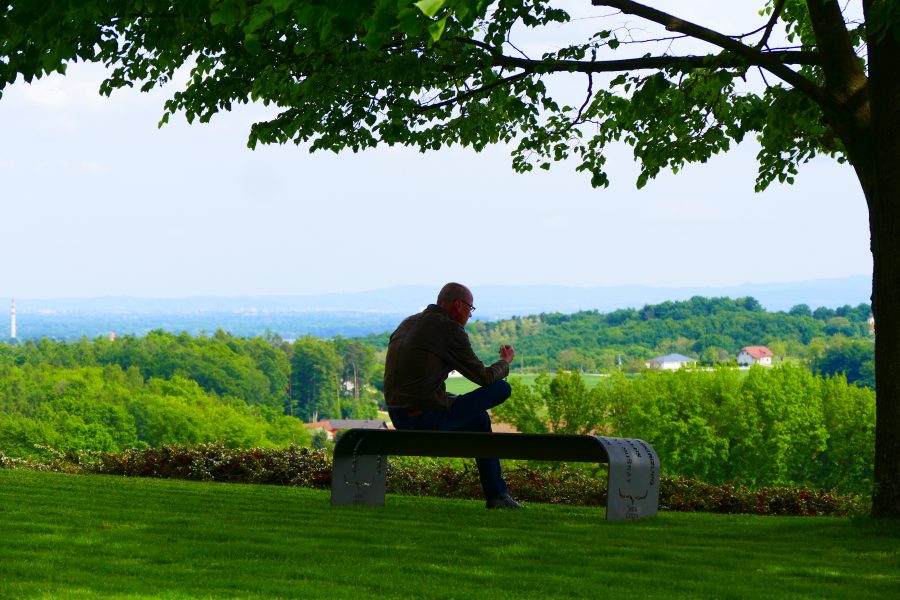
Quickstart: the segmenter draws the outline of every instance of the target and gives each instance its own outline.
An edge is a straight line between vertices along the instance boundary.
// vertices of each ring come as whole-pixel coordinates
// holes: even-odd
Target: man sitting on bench
[[[505,380],[515,353],[511,345],[502,345],[499,350],[500,359],[489,366],[484,365],[475,354],[464,328],[475,309],[471,290],[458,283],[448,283],[441,289],[436,302],[420,313],[407,317],[391,335],[386,357],[384,379],[385,398],[391,420],[397,429],[492,432],[491,421],[487,410],[502,403],[510,396],[511,388]],[[487,508],[522,508],[509,494],[498,459],[476,459]],[[481,387],[471,392],[457,396],[446,392],[445,380],[453,369]]]

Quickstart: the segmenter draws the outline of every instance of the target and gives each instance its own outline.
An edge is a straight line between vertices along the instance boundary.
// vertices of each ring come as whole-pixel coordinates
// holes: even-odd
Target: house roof
[[[764,346],[746,346],[741,349],[742,352],[745,352],[755,359],[759,359],[767,357],[773,357],[774,355],[771,350]]]
[[[308,427],[321,428],[333,431],[356,428],[371,429],[388,429],[386,421],[370,419],[364,420],[340,419],[330,419],[307,424]]]
[[[697,359],[678,354],[670,354],[661,356],[650,359],[650,362],[679,362],[683,363],[690,362],[697,362]]]

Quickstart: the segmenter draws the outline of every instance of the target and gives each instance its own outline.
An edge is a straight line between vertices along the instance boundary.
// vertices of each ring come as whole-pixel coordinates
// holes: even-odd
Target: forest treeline
[[[811,309],[803,304],[785,313],[766,313],[754,299],[697,298],[608,313],[543,314],[494,322],[471,322],[467,329],[481,358],[493,362],[499,343],[513,343],[518,348],[514,372],[601,371],[614,375],[573,412],[556,424],[593,423],[596,429],[652,440],[666,456],[672,471],[715,481],[733,478],[760,484],[810,481],[823,486],[865,487],[867,455],[857,453],[862,463],[849,465],[849,451],[838,456],[822,439],[836,439],[833,412],[823,412],[823,390],[857,408],[856,417],[868,415],[866,388],[874,385],[869,306]],[[275,335],[243,339],[222,331],[200,337],[155,330],[144,336],[101,337],[68,343],[46,340],[0,344],[0,451],[12,456],[81,449],[110,451],[172,443],[220,441],[235,447],[310,444],[310,437],[302,423],[329,418],[375,418],[382,401],[383,356],[388,334],[357,339],[304,337],[289,342]],[[740,379],[734,369],[691,373],[698,381],[675,389],[653,382],[652,374],[634,377],[648,357],[674,351],[703,358],[706,364],[728,363],[743,345],[768,345],[789,366]],[[799,444],[772,436],[787,424],[766,425],[747,416],[742,427],[724,424],[724,416],[740,414],[760,398],[788,394],[787,376],[806,395],[788,396],[796,409],[787,421],[793,424],[801,413],[826,425],[816,442]],[[840,467],[817,475],[785,467],[771,475],[739,470],[740,465],[753,463],[769,469],[765,455],[742,458],[760,440]],[[510,410],[534,395],[566,397],[560,382],[551,386],[544,377],[533,390],[517,384]],[[547,407],[528,416],[527,412],[507,417],[524,431],[553,426],[553,411]],[[756,382],[767,393],[747,396],[748,382]],[[654,429],[662,421],[681,433]],[[691,388],[691,405],[679,398]],[[777,463],[797,466],[797,457]],[[755,415],[776,415],[757,407]],[[702,421],[717,413],[719,421]]]
[[[874,370],[870,367],[874,354],[869,318],[872,314],[870,305],[812,308],[802,303],[785,312],[766,312],[753,297],[735,299],[694,297],[689,300],[648,305],[640,309],[623,309],[604,314],[597,311],[583,311],[571,314],[549,313],[491,322],[471,321],[466,328],[478,355],[485,361],[494,361],[500,343],[512,343],[517,350],[513,371],[554,372],[560,369],[586,372],[641,371],[649,358],[677,352],[692,357],[707,365],[733,362],[743,346],[768,346],[779,360],[790,357],[804,360],[814,370],[825,374],[847,372],[851,381],[874,387]],[[388,333],[364,338],[378,349],[386,349]]]
[[[113,451],[134,447],[153,447],[161,444],[221,441],[234,447],[304,445],[311,440],[302,423],[317,418],[376,417],[378,392],[368,381],[375,366],[375,350],[357,341],[339,339],[325,340],[306,336],[292,344],[278,338],[239,338],[218,330],[213,336],[195,337],[156,330],[142,337],[99,338],[68,343],[45,340],[0,345],[0,450],[13,457],[45,452],[45,447],[61,450],[83,449]]]
[[[145,380],[135,366],[125,370],[118,366],[61,368],[44,364],[0,368],[0,452],[13,457],[46,456],[55,451],[73,451],[90,450],[115,453],[129,448],[145,448],[168,444],[192,444],[221,441],[232,447],[283,447],[293,443],[305,445],[310,439],[301,422],[264,405],[252,406],[233,396],[222,396],[202,388],[196,381],[177,375],[167,379],[153,377]]]

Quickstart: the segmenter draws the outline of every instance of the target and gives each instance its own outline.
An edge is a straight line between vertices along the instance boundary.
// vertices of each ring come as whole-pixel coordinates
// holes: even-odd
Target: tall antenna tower
[[[10,336],[12,340],[16,338],[16,310],[15,299],[12,299],[11,304],[11,324],[10,328],[11,334]]]

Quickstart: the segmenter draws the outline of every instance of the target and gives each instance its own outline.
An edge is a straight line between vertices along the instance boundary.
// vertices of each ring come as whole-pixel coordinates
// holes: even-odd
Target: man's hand
[[[500,359],[508,363],[508,364],[512,364],[515,354],[514,348],[510,345],[501,345],[499,349],[499,353]]]

